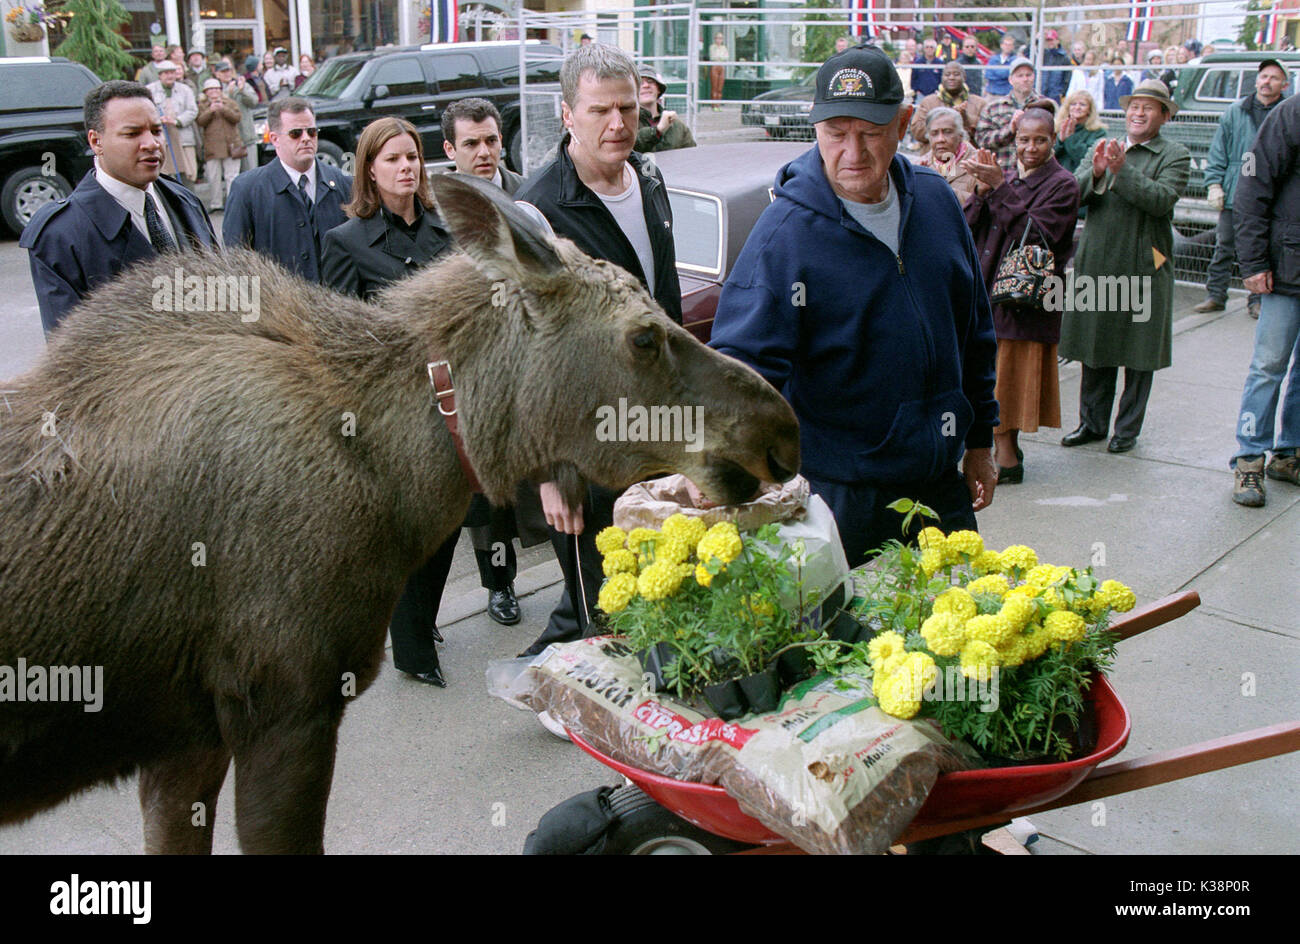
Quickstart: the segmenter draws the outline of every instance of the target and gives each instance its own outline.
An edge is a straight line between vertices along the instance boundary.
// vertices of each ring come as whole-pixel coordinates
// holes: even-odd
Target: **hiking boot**
[[[1286,456],[1274,455],[1268,464],[1265,471],[1268,478],[1293,484],[1300,485],[1300,457],[1293,455]]]
[[[1252,460],[1238,458],[1234,465],[1234,484],[1232,498],[1235,503],[1248,507],[1262,507],[1266,503],[1263,483],[1264,461],[1262,456]]]
[[[1260,302],[1250,302],[1247,311],[1250,318],[1258,320],[1260,316]]]
[[[1192,311],[1196,313],[1203,313],[1221,311],[1225,309],[1226,302],[1208,298],[1206,300],[1192,308]]]

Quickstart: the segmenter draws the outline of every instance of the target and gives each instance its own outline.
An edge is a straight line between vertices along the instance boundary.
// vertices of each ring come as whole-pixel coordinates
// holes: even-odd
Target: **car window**
[[[379,64],[370,79],[370,85],[372,89],[380,85],[387,85],[390,97],[427,94],[428,86],[418,60],[410,55],[386,60]]]
[[[1238,92],[1241,76],[1241,71],[1237,69],[1212,69],[1202,78],[1196,98],[1203,100],[1232,101],[1239,97]]]
[[[461,54],[453,55],[435,55],[429,60],[439,92],[444,93],[480,88],[483,84],[478,63],[472,56]]]
[[[295,95],[332,99],[339,99],[366,63],[365,59],[352,59],[344,60],[336,59],[326,61],[296,90]]]
[[[99,84],[95,77],[79,68],[59,63],[25,65],[5,68],[0,73],[0,110],[7,111],[54,108],[83,108],[86,93]]]
[[[722,216],[720,199],[715,196],[668,188],[668,192],[673,218],[674,241],[678,266],[688,270],[704,272],[720,276],[722,267]]]

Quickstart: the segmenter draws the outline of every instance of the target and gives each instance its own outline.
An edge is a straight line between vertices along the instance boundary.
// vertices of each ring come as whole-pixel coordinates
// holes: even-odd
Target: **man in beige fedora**
[[[1159,79],[1146,79],[1119,102],[1126,112],[1126,138],[1099,140],[1090,161],[1085,160],[1076,173],[1082,205],[1089,209],[1075,261],[1075,278],[1062,304],[1064,311],[1059,354],[1082,363],[1079,426],[1061,440],[1067,448],[1105,439],[1110,433],[1110,420],[1119,367],[1125,367],[1125,384],[1108,451],[1119,454],[1133,449],[1141,429],[1154,372],[1172,364],[1173,210],[1187,183],[1191,156],[1185,146],[1161,136],[1160,129],[1178,110],[1166,87]]]

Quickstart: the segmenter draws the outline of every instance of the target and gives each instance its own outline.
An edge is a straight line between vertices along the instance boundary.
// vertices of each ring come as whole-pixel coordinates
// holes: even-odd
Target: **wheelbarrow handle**
[[[1178,618],[1200,605],[1199,593],[1190,590],[1169,595],[1135,610],[1112,622],[1109,627],[1110,631],[1116,633],[1121,640],[1131,638],[1143,632]]]

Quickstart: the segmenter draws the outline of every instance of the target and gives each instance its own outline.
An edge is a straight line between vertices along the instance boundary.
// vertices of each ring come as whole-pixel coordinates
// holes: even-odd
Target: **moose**
[[[437,207],[459,247],[369,303],[342,297],[250,253],[164,255],[130,270],[91,295],[62,323],[35,369],[8,384],[0,406],[0,666],[102,667],[99,711],[84,704],[6,696],[0,675],[0,824],[16,823],[88,787],[138,772],[146,852],[211,853],[215,801],[233,759],[237,834],[245,853],[321,853],[338,727],[349,699],[365,690],[380,670],[388,621],[407,579],[462,522],[472,487],[430,382],[430,362],[447,361],[453,373],[463,454],[489,500],[506,504],[520,481],[554,478],[575,498],[586,480],[619,489],[659,473],[684,472],[714,502],[744,501],[762,481],[787,481],[799,468],[798,424],[790,407],[756,372],[702,345],[665,316],[633,276],[542,231],[496,188],[475,178],[439,174],[432,183]],[[669,442],[610,443],[594,435],[596,412],[622,397],[632,402],[703,406],[702,449]],[[258,277],[259,317],[151,304],[178,265],[224,276]]]

